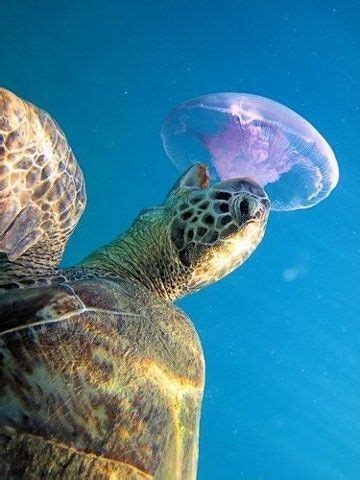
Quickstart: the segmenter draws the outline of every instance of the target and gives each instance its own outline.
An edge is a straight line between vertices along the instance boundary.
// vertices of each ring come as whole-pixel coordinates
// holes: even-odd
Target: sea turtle
[[[181,176],[160,206],[142,211],[127,232],[111,243],[97,250],[77,266],[66,269],[57,269],[65,245],[85,206],[84,178],[61,130],[49,115],[6,90],[0,89],[0,249],[2,253],[0,273],[0,478],[53,479],[130,479],[189,480],[196,478],[199,418],[204,385],[204,359],[198,336],[190,320],[172,304],[174,300],[219,279],[241,264],[251,253],[263,237],[269,209],[269,200],[261,187],[247,179],[228,180],[211,185],[206,167],[201,164],[193,166]]]

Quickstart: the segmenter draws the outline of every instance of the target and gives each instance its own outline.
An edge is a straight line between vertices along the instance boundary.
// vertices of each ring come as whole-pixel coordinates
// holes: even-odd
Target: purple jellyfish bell
[[[213,177],[222,180],[240,177],[247,177],[255,181],[266,190],[272,203],[272,210],[284,211],[311,207],[326,198],[337,183],[339,176],[339,169],[333,152],[328,144],[315,128],[303,118],[283,105],[263,97],[249,94],[231,93],[218,93],[204,96],[185,102],[174,109],[166,119],[161,132],[163,142],[166,153],[178,168],[182,170],[197,162],[206,162]]]

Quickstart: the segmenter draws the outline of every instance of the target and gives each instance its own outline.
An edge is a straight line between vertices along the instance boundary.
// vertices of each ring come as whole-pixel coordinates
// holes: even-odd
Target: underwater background
[[[216,1],[32,1],[1,1],[0,6],[0,84],[50,112],[63,128],[87,177],[88,207],[68,246],[63,265],[73,264],[126,229],[141,208],[159,204],[179,174],[165,155],[159,133],[163,120],[171,108],[189,98],[212,92],[233,91],[256,93],[283,103],[313,123],[332,146],[340,164],[340,183],[329,198],[312,209],[285,213],[271,212],[267,232],[261,245],[244,266],[220,282],[178,303],[192,318],[202,342],[206,358],[207,379],[201,423],[199,480],[358,480],[360,476],[360,314],[359,300],[360,246],[359,160],[360,144],[360,5],[358,1]]]

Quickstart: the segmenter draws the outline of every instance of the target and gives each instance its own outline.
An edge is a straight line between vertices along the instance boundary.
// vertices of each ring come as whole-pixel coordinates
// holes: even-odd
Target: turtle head
[[[181,176],[169,193],[162,205],[142,211],[127,232],[114,241],[91,254],[82,264],[93,265],[110,271],[114,274],[131,280],[170,300],[174,300],[186,294],[216,281],[229,273],[244,262],[260,242],[264,233],[269,210],[269,200],[263,189],[249,179],[232,179],[210,185],[207,167],[200,164],[192,167]]]
[[[269,212],[270,202],[264,190],[252,180],[241,178],[223,181],[210,185],[208,171],[206,166],[199,164],[192,167],[180,178],[168,195],[162,207],[167,211],[166,218],[170,219],[169,231],[170,240],[175,252],[177,271],[182,272],[178,279],[183,285],[179,288],[185,293],[196,290],[225,276],[243,263],[251,254],[263,237]]]

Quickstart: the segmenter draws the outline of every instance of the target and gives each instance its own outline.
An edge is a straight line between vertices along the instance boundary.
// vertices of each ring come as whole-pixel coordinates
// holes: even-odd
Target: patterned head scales
[[[233,179],[209,185],[207,169],[204,165],[195,165],[183,176],[170,193],[168,197],[172,210],[171,239],[176,248],[179,260],[184,268],[189,270],[190,276],[187,290],[195,290],[207,284],[217,280],[229,273],[244,262],[260,242],[264,233],[269,211],[270,203],[266,194],[263,189],[249,179]]]
[[[48,114],[4,89],[0,89],[0,251],[6,253],[10,260],[40,270],[52,269],[57,266],[61,258],[66,242],[77,223],[85,206],[86,200],[84,179],[81,171],[62,131]]]

